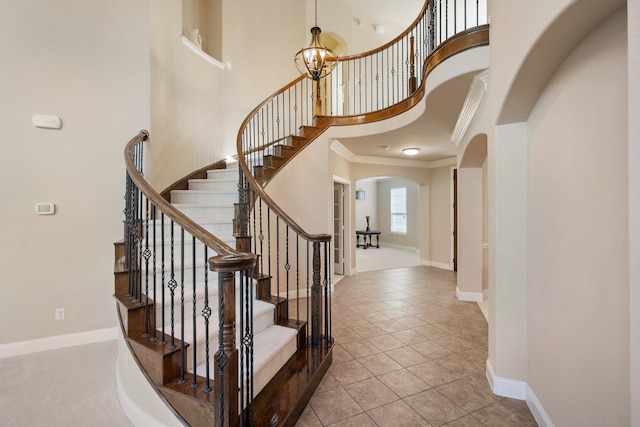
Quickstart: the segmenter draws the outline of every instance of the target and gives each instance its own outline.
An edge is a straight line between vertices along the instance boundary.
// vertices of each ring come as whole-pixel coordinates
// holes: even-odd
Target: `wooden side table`
[[[355,247],[361,247],[364,249],[371,247],[379,248],[379,236],[381,233],[380,231],[370,230],[356,230],[357,243]],[[376,244],[373,246],[371,236],[376,236]],[[360,243],[360,239],[361,235],[363,238],[363,244]]]

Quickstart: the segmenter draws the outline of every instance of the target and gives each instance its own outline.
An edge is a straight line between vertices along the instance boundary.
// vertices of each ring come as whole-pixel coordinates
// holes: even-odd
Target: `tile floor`
[[[382,426],[386,427],[441,426],[537,426],[525,402],[496,396],[491,391],[485,375],[485,364],[487,357],[487,324],[477,304],[458,301],[455,296],[456,273],[430,267],[419,266],[367,272],[344,278],[336,284],[333,299],[333,334],[337,344],[332,365],[297,424],[298,427],[335,426]]]

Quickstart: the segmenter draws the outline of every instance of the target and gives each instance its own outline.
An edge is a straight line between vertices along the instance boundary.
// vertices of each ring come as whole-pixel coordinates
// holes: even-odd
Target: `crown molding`
[[[487,90],[487,84],[489,76],[489,69],[475,75],[470,86],[469,90],[451,137],[451,140],[458,146],[467,130]]]
[[[456,156],[435,161],[426,161],[410,160],[372,156],[364,156],[356,155],[343,145],[338,140],[334,139],[331,144],[331,149],[349,162],[376,165],[383,165],[407,167],[428,168],[434,168],[448,166],[453,166],[457,164]]]

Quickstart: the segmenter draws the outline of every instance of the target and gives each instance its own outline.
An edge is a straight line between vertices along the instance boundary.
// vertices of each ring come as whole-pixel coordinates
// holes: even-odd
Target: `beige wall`
[[[530,147],[529,245],[528,274],[529,383],[556,425],[629,425],[629,359],[627,153],[626,14],[621,11],[592,33],[564,62],[544,90],[529,119]],[[607,81],[606,91],[593,84],[604,77]]]
[[[451,190],[452,186],[452,171],[450,166],[431,169],[430,204],[429,214],[430,216],[430,240],[429,245],[430,249],[430,261],[442,267],[452,265],[452,232],[453,198]]]
[[[156,188],[162,189],[191,172],[235,153],[237,133],[242,122],[250,111],[278,88],[290,82],[299,75],[293,62],[293,56],[305,42],[304,3],[296,0],[277,0],[268,2],[223,0],[222,58],[217,58],[225,65],[222,69],[196,55],[182,43],[182,2],[178,0],[155,0],[151,3],[152,66],[151,99],[151,133],[153,144],[151,155],[153,167],[147,176]]]
[[[5,196],[0,214],[0,272],[0,344],[108,328],[117,326],[113,298],[113,243],[122,238],[124,179],[123,149],[126,142],[149,124],[149,37],[147,1],[117,0],[105,2],[30,0],[7,0],[0,3],[0,50],[3,64],[0,79],[2,130],[2,153],[0,157],[1,191]],[[34,113],[60,116],[63,124],[61,130],[39,129],[32,126],[31,118]],[[40,216],[33,212],[38,201],[56,203],[56,215]],[[66,321],[54,321],[54,311],[58,307],[66,308]]]
[[[628,162],[629,166],[629,228],[630,250],[629,256],[630,264],[630,323],[631,327],[630,336],[630,348],[631,368],[630,372],[631,390],[630,400],[631,404],[631,426],[640,425],[640,120],[628,120],[629,138]],[[629,0],[627,4],[628,16],[628,70],[640,70],[640,0]],[[628,117],[640,118],[640,74],[636,72],[628,72],[628,98],[629,106]]]

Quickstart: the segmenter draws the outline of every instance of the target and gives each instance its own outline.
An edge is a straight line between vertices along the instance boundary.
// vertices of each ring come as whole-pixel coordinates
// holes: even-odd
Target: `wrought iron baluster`
[[[196,238],[192,235],[192,263],[193,267],[192,272],[192,290],[193,294],[192,307],[192,365],[194,369],[194,375],[190,386],[193,390],[198,387],[196,371],[197,363],[197,314],[196,316],[197,308],[197,301],[196,297],[197,281],[196,256]]]
[[[169,348],[172,349],[176,348],[175,341],[175,290],[177,286],[177,282],[175,279],[175,260],[174,223],[173,219],[170,224],[170,269],[171,267],[170,279],[168,283],[168,287],[170,291],[170,328],[171,342]]]
[[[145,289],[144,296],[145,294],[144,313],[144,329],[143,336],[145,337],[149,336],[149,322],[150,318],[149,305],[149,261],[151,254],[149,247],[149,218],[150,214],[149,209],[150,203],[148,198],[145,198],[146,207],[145,212],[145,249],[143,253],[145,261]]]
[[[152,313],[153,319],[152,327],[153,331],[153,335],[150,341],[155,341],[158,339],[157,334],[157,298],[156,294],[157,288],[157,247],[156,232],[158,225],[156,208],[155,204],[152,209],[153,213],[154,222],[153,233],[153,276],[153,293],[154,309]]]
[[[165,215],[164,212],[161,212],[161,339],[159,343],[161,345],[166,344],[165,335],[165,269],[165,232],[164,219]]]
[[[186,371],[186,360],[185,325],[185,230],[181,226],[181,254],[180,263],[181,267],[180,288],[181,295],[180,312],[181,335],[180,336],[181,343],[180,350],[180,378],[178,383],[183,385],[186,381],[185,375]]]
[[[204,249],[204,258],[205,262],[204,273],[204,307],[202,311],[202,315],[204,319],[205,337],[205,386],[203,390],[205,392],[209,392],[212,390],[210,382],[210,370],[209,356],[210,352],[209,333],[209,319],[212,313],[212,311],[209,305],[208,278],[208,271],[209,271],[207,262],[208,258],[208,248],[205,244]],[[220,326],[219,333],[219,337],[222,341],[222,329]],[[218,298],[222,298],[220,294]],[[221,309],[219,313],[223,313]]]

